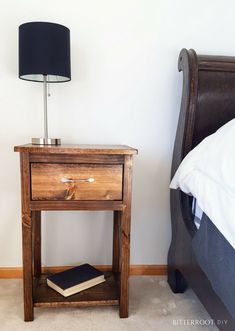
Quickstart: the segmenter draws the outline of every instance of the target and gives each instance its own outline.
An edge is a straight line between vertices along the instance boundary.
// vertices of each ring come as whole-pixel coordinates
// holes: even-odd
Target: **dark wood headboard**
[[[235,57],[197,55],[195,51],[183,49],[180,54],[178,66],[179,71],[183,71],[183,89],[181,107],[175,142],[172,166],[172,177],[186,154],[206,137],[214,132],[223,125],[235,117]],[[214,321],[228,320],[227,325],[217,324],[219,329],[225,331],[235,331],[235,321],[219,297],[214,291],[209,280],[204,272],[199,265],[193,251],[192,240],[197,230],[193,221],[192,208],[191,209],[192,198],[179,190],[171,190],[170,194],[171,200],[171,212],[172,238],[168,254],[168,282],[172,290],[176,293],[182,293],[186,289],[187,285],[193,289],[211,316]]]
[[[220,127],[235,117],[235,57],[221,56],[217,56],[197,55],[193,49],[183,49],[179,55],[178,66],[179,71],[183,71],[183,87],[181,107],[174,149],[172,167],[172,177],[179,165],[187,153],[207,136],[215,132]]]
[[[172,164],[171,175],[173,177],[183,158],[199,143],[206,137],[214,132],[223,125],[235,117],[235,57],[198,55],[193,49],[188,50],[182,49],[179,56],[178,65],[178,69],[183,72],[183,87],[180,113],[175,141]],[[192,200],[189,196],[178,190],[171,190],[171,209],[172,227],[176,226],[174,220],[178,215],[182,218],[189,233],[192,237],[196,231],[196,227],[192,219],[191,204]]]

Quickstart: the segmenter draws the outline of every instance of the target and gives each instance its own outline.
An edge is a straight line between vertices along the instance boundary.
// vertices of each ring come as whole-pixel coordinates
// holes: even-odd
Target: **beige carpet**
[[[118,307],[98,307],[77,309],[75,308],[39,308],[35,309],[35,320],[27,323],[23,321],[22,286],[22,280],[0,280],[0,331],[24,331],[31,330],[50,331],[64,331],[68,330],[73,331],[77,330],[86,331],[159,331],[178,331],[218,330],[214,326],[198,326],[182,325],[194,321],[210,320],[210,318],[196,297],[190,289],[183,294],[173,294],[169,288],[165,277],[151,276],[133,276],[130,280],[130,316],[126,319],[120,319],[118,313]],[[178,325],[173,324],[178,323]]]

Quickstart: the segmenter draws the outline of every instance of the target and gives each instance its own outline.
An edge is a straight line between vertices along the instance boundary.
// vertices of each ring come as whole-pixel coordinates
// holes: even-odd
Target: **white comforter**
[[[188,154],[182,162],[171,182],[170,188],[175,189],[179,188],[186,193],[194,196],[197,200],[199,206],[207,215],[235,250],[235,118],[222,127],[216,132],[205,139]]]

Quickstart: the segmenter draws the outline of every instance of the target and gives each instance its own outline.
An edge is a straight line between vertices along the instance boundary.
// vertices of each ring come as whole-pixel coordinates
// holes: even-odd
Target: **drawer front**
[[[31,196],[32,200],[122,200],[122,188],[123,166],[121,165],[77,164],[59,164],[37,163],[31,163]]]

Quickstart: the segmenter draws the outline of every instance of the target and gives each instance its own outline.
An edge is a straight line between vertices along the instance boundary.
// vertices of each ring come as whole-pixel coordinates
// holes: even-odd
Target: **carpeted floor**
[[[148,331],[178,331],[218,330],[213,326],[189,325],[194,324],[203,323],[211,319],[192,291],[188,290],[183,294],[173,294],[169,288],[165,277],[151,276],[134,276],[130,278],[130,316],[126,319],[120,319],[118,313],[118,307],[98,307],[77,309],[75,308],[39,308],[35,309],[35,321],[24,323],[23,318],[22,280],[0,280],[0,331],[25,331],[29,330],[52,331],[81,331]]]

